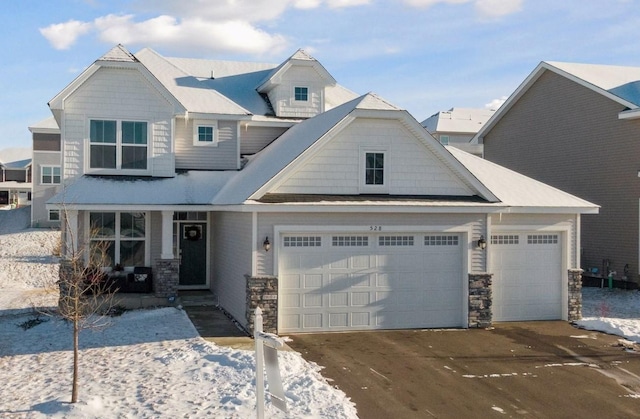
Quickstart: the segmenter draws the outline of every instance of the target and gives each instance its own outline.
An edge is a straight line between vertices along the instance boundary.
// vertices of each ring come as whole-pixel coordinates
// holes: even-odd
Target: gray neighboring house
[[[430,134],[444,145],[449,145],[463,150],[477,156],[482,156],[483,150],[482,144],[471,144],[470,141],[489,119],[495,113],[495,109],[461,108],[457,108],[453,107],[447,111],[440,111],[421,122],[421,125],[425,127]]]
[[[50,117],[29,127],[32,137],[33,160],[32,165],[33,176],[32,189],[31,222],[32,227],[60,227],[60,209],[46,209],[46,202],[61,190],[61,182],[62,178],[61,169],[62,162],[60,130],[54,117]]]
[[[278,65],[164,57],[149,48],[133,54],[119,45],[97,60],[48,103],[61,131],[63,191],[48,200],[48,209],[64,209],[65,249],[107,242],[110,260],[103,272],[114,279],[120,276],[116,263],[134,275],[137,268],[152,269],[152,292],[158,297],[172,297],[186,290],[209,289],[216,295],[211,297],[244,327],[251,328],[253,310],[259,305],[264,311],[267,329],[282,333],[437,327],[479,327],[498,321],[572,319],[579,315],[572,290],[577,280],[575,268],[580,267],[580,215],[597,213],[598,206],[460,150],[441,145],[409,114],[372,93],[359,96],[341,86],[315,58],[300,50]]]
[[[601,205],[600,215],[582,218],[582,268],[596,276],[604,276],[613,271],[617,279],[638,282],[640,278],[639,233],[640,167],[640,67],[615,66],[556,62],[541,62],[515,91],[475,137],[473,141],[484,145],[484,158]]]
[[[0,162],[0,207],[17,207],[31,204],[31,196],[32,159],[24,159],[24,160],[9,162]]]

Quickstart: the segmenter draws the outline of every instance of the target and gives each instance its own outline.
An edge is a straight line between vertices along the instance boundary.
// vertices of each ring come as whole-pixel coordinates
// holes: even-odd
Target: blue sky
[[[147,46],[166,56],[256,61],[279,63],[302,47],[323,64],[339,83],[358,93],[375,92],[392,103],[409,111],[419,122],[438,111],[456,107],[483,108],[506,98],[542,60],[640,66],[640,43],[637,38],[640,25],[640,0],[180,0],[7,0],[2,2],[0,37],[3,54],[0,66],[0,162],[20,158],[13,148],[29,153],[30,135],[27,127],[51,115],[46,103],[85,68],[116,44],[121,43],[134,53]]]

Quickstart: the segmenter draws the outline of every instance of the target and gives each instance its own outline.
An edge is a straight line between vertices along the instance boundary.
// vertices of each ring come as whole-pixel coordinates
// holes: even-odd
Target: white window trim
[[[49,209],[47,213],[47,220],[51,222],[59,222],[60,220],[60,210],[54,209]],[[52,212],[57,213],[58,215],[58,219],[52,219],[51,216]]]
[[[360,166],[359,170],[360,188],[360,193],[384,194],[389,193],[389,153],[387,148],[383,147],[378,148],[362,147],[360,149]],[[369,153],[382,153],[384,156],[383,179],[383,185],[374,185],[366,184],[366,155]]]
[[[439,140],[440,138],[440,143],[444,145],[449,145],[450,143],[450,136],[448,135],[440,135]]]
[[[310,103],[311,95],[311,91],[310,86],[297,84],[292,87],[292,104],[294,104],[306,106]],[[307,99],[305,100],[296,100],[296,97],[295,92],[296,88],[303,88],[307,89]]]
[[[218,130],[217,121],[213,120],[195,120],[193,124],[193,145],[199,147],[218,147]],[[203,142],[199,141],[199,127],[213,127],[213,142]]]
[[[111,174],[134,175],[143,175],[151,173],[151,168],[152,160],[151,156],[152,152],[151,136],[152,128],[152,123],[146,119],[128,118],[89,117],[87,117],[86,132],[85,163],[85,172],[93,174]],[[147,155],[147,169],[122,169],[122,150],[123,146],[135,146],[142,147],[142,145],[130,144],[122,144],[122,122],[145,122],[147,125],[147,141],[146,145]],[[114,145],[116,148],[116,168],[91,168],[91,144],[100,145]],[[116,143],[92,143],[90,136],[91,120],[100,121],[116,121]]]
[[[40,184],[43,185],[57,185],[61,184],[62,177],[62,173],[61,166],[59,165],[41,165],[40,168]],[[52,172],[51,176],[52,180],[51,182],[45,182],[43,181],[44,175],[44,169],[46,168],[51,168]],[[61,182],[54,182],[54,178],[53,169],[54,169],[56,168],[60,169],[60,175],[59,173],[60,181]]]
[[[144,214],[145,218],[145,238],[128,239],[131,241],[144,241],[145,245],[145,257],[144,266],[150,266],[150,230],[151,226],[150,215],[149,211],[123,211],[101,210],[96,210],[94,211],[85,211],[85,226],[87,226],[85,230],[85,242],[88,243],[92,242],[90,235],[90,213],[115,213],[115,225],[116,225],[114,237],[106,239],[106,240],[115,242],[114,253],[114,263],[120,263],[120,248],[121,234],[120,230],[121,220],[121,214],[126,213],[139,212]],[[90,252],[86,252],[85,258],[87,263]],[[99,241],[97,238],[95,241]]]

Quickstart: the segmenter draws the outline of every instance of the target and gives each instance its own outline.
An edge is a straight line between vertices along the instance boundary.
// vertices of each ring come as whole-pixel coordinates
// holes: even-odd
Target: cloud
[[[503,96],[497,99],[493,99],[490,103],[485,104],[485,108],[487,109],[496,110],[501,107],[503,103],[507,100],[507,96]]]
[[[406,4],[413,7],[424,8],[428,8],[440,3],[447,4],[456,4],[473,3],[476,12],[483,18],[487,18],[494,19],[518,12],[522,9],[523,0],[401,0]]]
[[[519,12],[522,8],[523,0],[476,0],[475,5],[476,10],[482,17],[489,18],[497,18]]]
[[[174,17],[165,15],[135,23],[133,15],[108,15],[95,20],[95,27],[99,31],[101,40],[107,43],[114,44],[120,43],[125,44],[157,45],[174,46],[187,45],[191,48],[201,49],[218,52],[227,52],[259,54],[265,51],[279,52],[285,48],[288,44],[285,37],[277,34],[270,34],[253,26],[246,21],[236,20],[218,22],[197,18],[187,18],[179,20]]]
[[[81,36],[92,30],[92,24],[75,20],[70,20],[65,23],[53,24],[39,29],[40,33],[44,36],[55,49],[62,50],[70,48],[77,40]]]

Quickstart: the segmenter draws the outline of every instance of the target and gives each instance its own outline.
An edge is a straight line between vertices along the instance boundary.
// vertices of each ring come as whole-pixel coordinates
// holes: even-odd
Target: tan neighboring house
[[[32,146],[33,158],[32,167],[33,175],[32,190],[31,223],[32,227],[58,227],[60,223],[60,209],[46,209],[46,201],[60,191],[62,178],[61,169],[61,139],[60,130],[54,118],[50,117],[29,127],[32,137]]]
[[[26,159],[24,160],[9,162],[0,162],[0,207],[13,207],[13,208],[31,204],[31,196],[32,159]]]
[[[421,125],[425,127],[427,131],[444,145],[449,145],[458,148],[475,155],[482,156],[482,152],[483,148],[482,144],[471,144],[470,141],[496,111],[492,109],[460,108],[454,108],[447,111],[440,111],[421,122]]]
[[[478,133],[473,142],[484,145],[484,158],[601,205],[600,215],[582,218],[581,242],[582,267],[590,273],[604,276],[613,271],[615,278],[638,282],[640,269],[639,245],[640,155],[640,67],[613,66],[556,62],[541,62]]]

